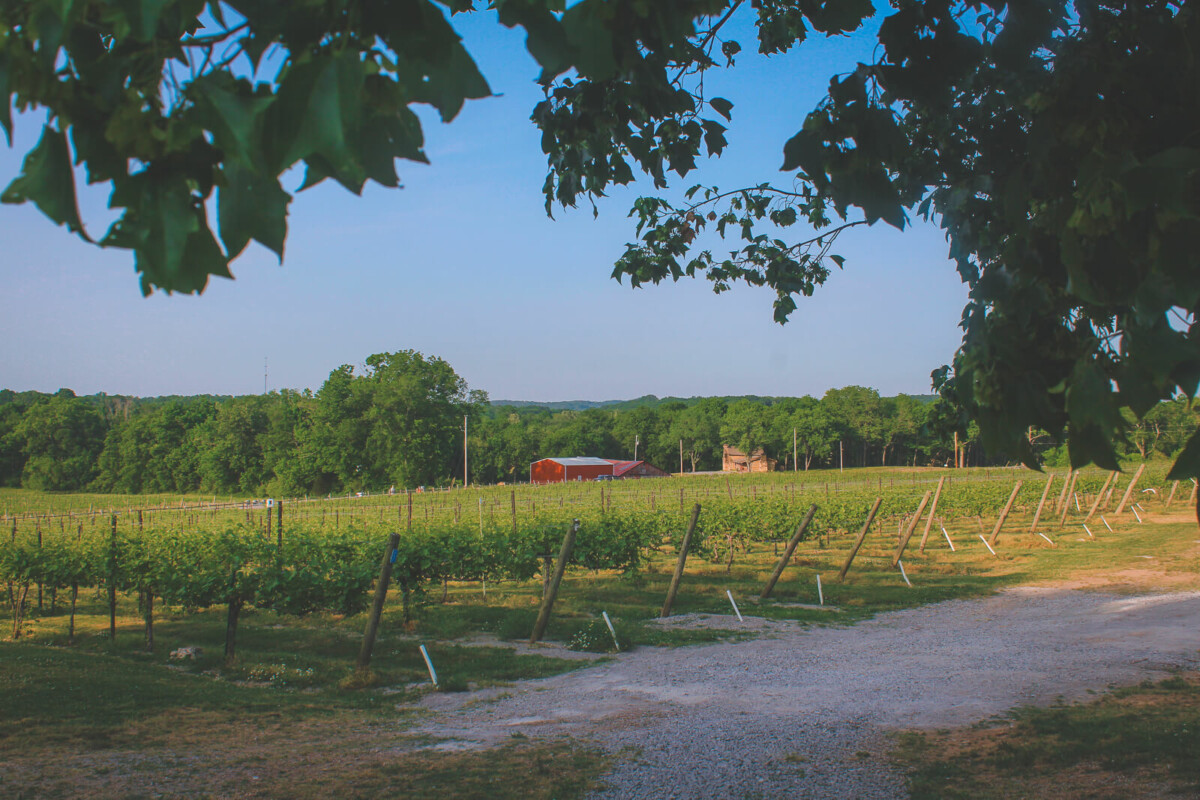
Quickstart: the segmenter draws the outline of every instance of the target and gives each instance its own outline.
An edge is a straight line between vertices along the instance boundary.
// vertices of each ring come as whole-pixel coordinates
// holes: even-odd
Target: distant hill
[[[629,400],[607,400],[603,401],[579,400],[545,402],[522,400],[491,400],[490,405],[494,408],[508,407],[522,409],[541,408],[552,412],[567,411],[579,411],[597,408],[607,408],[613,410],[626,410],[639,407],[655,408],[668,403],[679,403],[690,406],[709,398],[696,396],[685,398],[671,396],[660,398],[654,395],[647,395]],[[787,398],[749,395],[740,396],[719,396],[715,398],[730,403],[743,399],[767,405],[771,405]],[[909,395],[920,401],[928,403],[938,399],[938,395]]]

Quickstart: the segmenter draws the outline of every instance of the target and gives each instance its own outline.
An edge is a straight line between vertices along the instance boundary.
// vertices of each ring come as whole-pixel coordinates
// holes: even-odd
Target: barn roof
[[[642,461],[631,461],[609,460],[609,461],[613,466],[613,473],[614,477],[619,477],[644,462]]]
[[[613,462],[605,459],[590,457],[566,457],[562,458],[551,458],[541,459],[541,461],[551,461],[566,466],[610,466]]]

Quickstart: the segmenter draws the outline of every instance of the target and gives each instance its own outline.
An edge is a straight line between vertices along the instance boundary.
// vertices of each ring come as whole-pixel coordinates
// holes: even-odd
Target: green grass
[[[1200,789],[1200,676],[1194,674],[1117,690],[1091,703],[1045,708],[1023,708],[1013,713],[1013,723],[1000,729],[978,728],[962,732],[935,734],[909,733],[898,737],[896,759],[909,768],[909,786],[913,800],[968,798],[999,800],[1042,795],[1062,797],[1062,784],[1068,774],[1077,797],[1119,797],[1132,790],[1114,782],[1111,776],[1119,775],[1127,780],[1164,786],[1178,796],[1196,796]]]

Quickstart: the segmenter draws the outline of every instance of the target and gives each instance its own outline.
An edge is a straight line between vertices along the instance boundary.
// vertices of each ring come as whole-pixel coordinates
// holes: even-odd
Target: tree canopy
[[[831,79],[828,94],[781,149],[781,174],[730,189],[698,185],[678,197],[643,197],[636,201],[637,234],[612,274],[635,285],[702,274],[721,292],[738,280],[776,290],[775,317],[781,322],[844,261],[829,248],[850,227],[881,222],[901,228],[920,217],[941,225],[969,294],[962,347],[933,382],[961,413],[978,421],[986,448],[1037,465],[1030,428],[1068,439],[1072,461],[1111,467],[1132,423],[1166,397],[1195,395],[1200,378],[1200,337],[1193,327],[1200,298],[1200,167],[1197,9],[1178,0],[895,0],[881,16],[873,59]],[[589,201],[643,173],[661,191],[725,149],[734,103],[705,93],[705,74],[735,67],[744,44],[770,56],[802,45],[808,36],[848,34],[877,13],[871,0],[491,0],[299,0],[27,0],[0,4],[0,123],[11,141],[12,107],[50,112],[40,140],[0,200],[30,203],[86,240],[133,251],[143,290],[199,292],[254,240],[283,256],[289,196],[278,177],[302,162],[305,188],[330,178],[357,194],[368,180],[396,187],[395,159],[424,161],[422,130],[411,105],[428,103],[446,120],[491,89],[453,28],[454,15],[490,8],[502,26],[523,28],[546,94],[531,113],[548,160],[546,210]],[[119,218],[103,236],[87,231],[76,207],[75,167],[92,183],[108,183]],[[1177,463],[1174,476],[1200,476],[1200,439],[1191,439]],[[725,33],[735,14],[753,15],[757,42],[738,42]],[[727,256],[705,246],[714,236],[738,241]],[[215,194],[216,222],[208,220],[206,202]]]
[[[0,485],[58,491],[86,490],[125,493],[189,493],[293,496],[451,485],[464,479],[463,416],[468,417],[469,481],[479,484],[527,481],[531,463],[541,458],[577,455],[622,459],[638,458],[672,473],[722,470],[724,444],[764,454],[782,470],[876,466],[986,466],[1010,463],[985,451],[976,425],[963,425],[951,403],[942,398],[883,397],[874,389],[854,385],[825,392],[824,397],[644,399],[640,404],[610,403],[581,410],[490,404],[481,393],[468,391],[446,362],[411,351],[370,356],[363,368],[339,366],[317,392],[288,390],[241,397],[132,398],[97,395],[77,397],[67,389],[54,395],[0,390]],[[1179,400],[1161,403],[1140,421],[1131,420],[1131,441],[1120,453],[1124,464],[1176,455],[1200,425],[1199,414]],[[1044,464],[1065,467],[1067,448],[1044,432],[1034,432],[1030,444]]]

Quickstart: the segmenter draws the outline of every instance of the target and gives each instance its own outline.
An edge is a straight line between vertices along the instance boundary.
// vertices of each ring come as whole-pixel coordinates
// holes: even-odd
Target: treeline
[[[0,485],[55,491],[87,490],[124,493],[321,494],[450,484],[463,478],[463,422],[468,419],[467,463],[472,484],[527,481],[530,462],[545,457],[582,455],[631,459],[635,456],[668,471],[719,471],[726,443],[748,453],[763,450],[779,469],[895,465],[985,465],[1005,460],[1002,454],[988,455],[979,444],[978,430],[942,399],[901,395],[889,398],[859,385],[830,390],[821,398],[695,398],[687,400],[648,398],[578,410],[490,404],[485,393],[471,390],[445,361],[410,351],[372,355],[361,370],[345,365],[333,371],[318,392],[285,390],[257,396],[141,398],[0,391]],[[1127,456],[1174,455],[1197,427],[1196,415],[1183,400],[1161,404],[1131,428]],[[1065,447],[1032,430],[1031,441],[1049,465],[1066,464]]]

